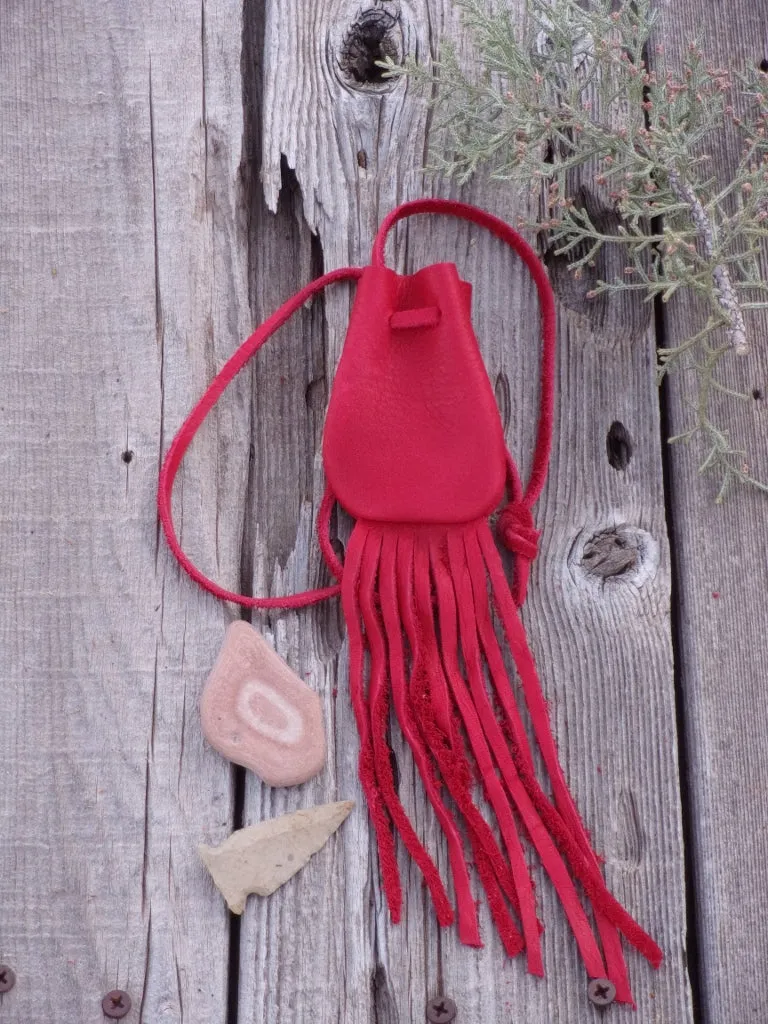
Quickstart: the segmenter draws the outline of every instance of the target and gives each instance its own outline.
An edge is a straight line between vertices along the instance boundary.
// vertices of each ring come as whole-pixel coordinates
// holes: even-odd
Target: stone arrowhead
[[[219,657],[205,684],[201,701],[201,719],[203,731],[209,743],[228,759],[253,771],[265,782],[273,786],[289,786],[305,782],[319,773],[324,765],[326,751],[324,729],[320,699],[288,666],[275,652],[257,630],[244,621],[235,621],[228,627]]]
[[[269,895],[282,885],[302,868],[344,821],[354,806],[353,802],[346,801],[311,808],[260,823],[235,832],[219,847],[198,846],[199,854],[232,912],[242,914],[248,894]]]

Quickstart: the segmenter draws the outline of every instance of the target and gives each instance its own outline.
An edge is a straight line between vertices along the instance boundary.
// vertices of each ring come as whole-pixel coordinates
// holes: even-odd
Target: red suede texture
[[[360,279],[345,343],[333,385],[324,431],[323,456],[328,483],[341,505],[355,517],[376,521],[447,524],[469,521],[491,513],[503,497],[506,473],[506,450],[498,409],[470,320],[471,287],[460,279],[455,265],[441,262],[427,267],[411,276],[400,276],[385,267],[368,266]],[[440,317],[416,316],[417,311],[439,308]],[[414,323],[413,328],[390,325],[394,313],[396,325]]]

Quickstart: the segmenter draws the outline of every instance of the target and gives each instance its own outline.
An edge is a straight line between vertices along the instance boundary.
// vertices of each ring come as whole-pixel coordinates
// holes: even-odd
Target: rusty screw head
[[[119,990],[113,990],[105,995],[102,1001],[102,1009],[105,1016],[109,1018],[118,1020],[123,1018],[130,1012],[132,1004],[129,996],[125,991]]]
[[[610,980],[604,979],[593,979],[588,986],[588,995],[591,1002],[598,1007],[605,1007],[614,1002],[616,995],[616,990],[615,986]]]
[[[427,1004],[426,1011],[427,1020],[432,1024],[448,1024],[455,1019],[457,1011],[456,1005],[450,998],[442,996],[438,996],[429,1000]]]
[[[14,971],[8,966],[4,964],[0,964],[0,994],[8,992],[14,987],[16,979]]]

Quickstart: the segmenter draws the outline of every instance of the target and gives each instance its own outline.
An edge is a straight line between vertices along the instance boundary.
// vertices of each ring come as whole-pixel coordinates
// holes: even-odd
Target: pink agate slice
[[[204,735],[210,744],[226,758],[253,771],[266,783],[273,786],[289,786],[305,782],[319,773],[324,765],[326,751],[324,729],[320,699],[289,667],[275,652],[257,630],[244,621],[235,621],[228,627],[219,657],[205,684],[201,701],[201,718]]]

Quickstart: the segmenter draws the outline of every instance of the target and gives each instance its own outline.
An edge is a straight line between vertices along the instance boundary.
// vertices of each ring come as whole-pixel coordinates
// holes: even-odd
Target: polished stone
[[[201,718],[203,731],[209,743],[228,759],[253,771],[265,782],[273,786],[289,786],[305,782],[319,773],[325,763],[326,745],[320,698],[289,667],[275,652],[257,630],[244,621],[236,621],[228,627],[220,655],[206,682],[201,699]]]

